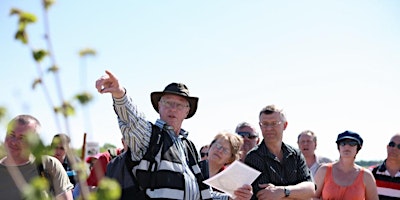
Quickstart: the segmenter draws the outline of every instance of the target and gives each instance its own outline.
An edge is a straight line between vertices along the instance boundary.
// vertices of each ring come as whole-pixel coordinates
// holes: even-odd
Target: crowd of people
[[[260,134],[251,123],[242,122],[237,125],[234,133],[226,132],[216,133],[216,137],[197,151],[195,145],[188,137],[188,132],[182,128],[184,120],[193,117],[197,110],[199,98],[190,95],[188,87],[181,83],[171,83],[162,90],[150,93],[152,107],[159,113],[159,118],[154,123],[146,120],[144,114],[140,112],[114,74],[107,72],[96,81],[96,88],[100,94],[111,93],[114,109],[122,135],[122,148],[103,152],[86,160],[91,169],[83,172],[74,166],[82,162],[70,149],[70,137],[66,134],[55,134],[51,146],[55,153],[35,158],[27,140],[32,135],[39,136],[40,121],[30,115],[18,115],[8,123],[5,141],[6,156],[0,159],[0,197],[7,199],[24,199],[24,189],[34,178],[43,175],[51,185],[45,192],[57,199],[76,199],[80,198],[82,186],[87,186],[95,191],[100,181],[105,177],[117,180],[121,187],[121,199],[195,199],[292,199],[400,199],[400,133],[395,134],[390,140],[387,146],[387,157],[383,162],[368,169],[355,164],[356,155],[362,148],[364,141],[360,134],[348,130],[337,135],[336,142],[340,157],[335,161],[315,153],[317,146],[317,136],[311,130],[305,130],[298,135],[298,149],[283,142],[283,134],[289,124],[282,109],[272,104],[262,108],[258,114]],[[234,190],[234,196],[207,185],[203,181],[222,172],[234,161],[241,162],[257,170],[262,173],[251,183],[241,185]],[[80,180],[79,173],[87,174],[86,180]]]

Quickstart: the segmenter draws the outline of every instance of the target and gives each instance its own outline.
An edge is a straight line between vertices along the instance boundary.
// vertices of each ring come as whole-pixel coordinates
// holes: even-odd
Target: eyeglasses
[[[166,107],[169,108],[175,108],[179,110],[182,110],[190,106],[188,105],[187,105],[171,101],[165,100],[160,100],[161,104]]]
[[[388,146],[392,147],[396,147],[396,143],[392,141],[390,142],[389,142]],[[398,145],[397,143],[397,148],[400,149],[400,142]]]
[[[208,153],[202,152],[200,152],[201,157],[204,157],[208,155]]]
[[[254,139],[258,137],[258,136],[253,134],[249,132],[238,132],[236,133],[244,138],[245,137],[249,139]]]
[[[229,150],[226,148],[225,148],[220,144],[216,142],[213,146],[217,148],[217,150],[221,151],[222,149],[222,151],[225,155],[229,155],[230,154],[230,150]]]
[[[274,127],[272,128],[276,127],[282,123],[282,121],[275,121],[270,123],[266,122],[259,122],[259,124],[260,126],[265,128],[270,127]]]
[[[353,147],[359,144],[357,143],[359,142],[352,140],[343,140],[345,141],[340,141],[339,144],[341,146],[349,145],[349,146]]]

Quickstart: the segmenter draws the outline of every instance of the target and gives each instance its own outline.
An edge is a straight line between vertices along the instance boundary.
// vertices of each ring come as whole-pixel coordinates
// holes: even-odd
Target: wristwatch
[[[285,197],[289,197],[290,195],[290,191],[291,193],[290,189],[285,188],[287,187],[284,187],[284,191]]]

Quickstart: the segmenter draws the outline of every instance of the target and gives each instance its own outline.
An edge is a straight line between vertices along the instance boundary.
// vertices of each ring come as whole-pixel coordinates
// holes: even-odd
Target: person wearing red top
[[[93,187],[93,186],[97,187],[100,181],[105,175],[107,167],[107,165],[111,160],[113,158],[121,153],[121,149],[115,149],[115,154],[112,149],[108,149],[110,150],[100,153],[99,153],[94,156],[88,157],[85,161],[90,164],[90,173],[87,179],[87,185]],[[111,155],[114,154],[116,155]]]

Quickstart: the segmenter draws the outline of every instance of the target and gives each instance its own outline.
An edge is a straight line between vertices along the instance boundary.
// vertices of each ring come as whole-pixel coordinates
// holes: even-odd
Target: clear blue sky
[[[259,109],[269,104],[275,104],[285,109],[289,124],[284,134],[284,141],[296,147],[297,134],[306,129],[313,130],[318,136],[317,152],[333,159],[339,158],[335,142],[338,133],[348,130],[358,132],[364,139],[364,147],[356,158],[367,160],[385,159],[386,145],[393,134],[400,131],[400,13],[400,1],[195,1],[115,1],[59,0],[49,11],[51,36],[60,73],[65,99],[71,99],[73,95],[85,89],[94,94],[95,99],[86,111],[90,116],[90,122],[77,104],[78,114],[71,119],[71,136],[74,147],[80,147],[84,132],[89,132],[88,140],[120,146],[120,134],[110,96],[96,93],[93,82],[108,69],[116,74],[131,96],[150,121],[155,121],[158,116],[151,106],[150,92],[162,90],[171,82],[183,82],[189,87],[191,94],[200,98],[198,111],[194,117],[184,122],[183,127],[190,132],[189,136],[198,147],[210,142],[215,134],[223,130],[232,131],[239,122],[246,121],[257,125]],[[43,138],[48,144],[53,135],[66,130],[57,130],[53,116],[41,89],[31,90],[30,85],[38,75],[28,48],[13,39],[17,26],[17,16],[10,17],[9,12],[12,7],[35,13],[40,21],[28,27],[28,32],[33,48],[44,48],[41,1],[3,0],[0,7],[0,40],[1,92],[0,105],[8,107],[9,118],[21,113],[28,113],[38,117],[43,123]],[[86,47],[94,48],[98,56],[87,59],[85,67],[78,56],[78,51]],[[54,79],[48,73],[46,80],[55,98]],[[3,123],[0,127],[0,138],[4,138],[5,128]],[[88,76],[82,80],[83,70]]]

